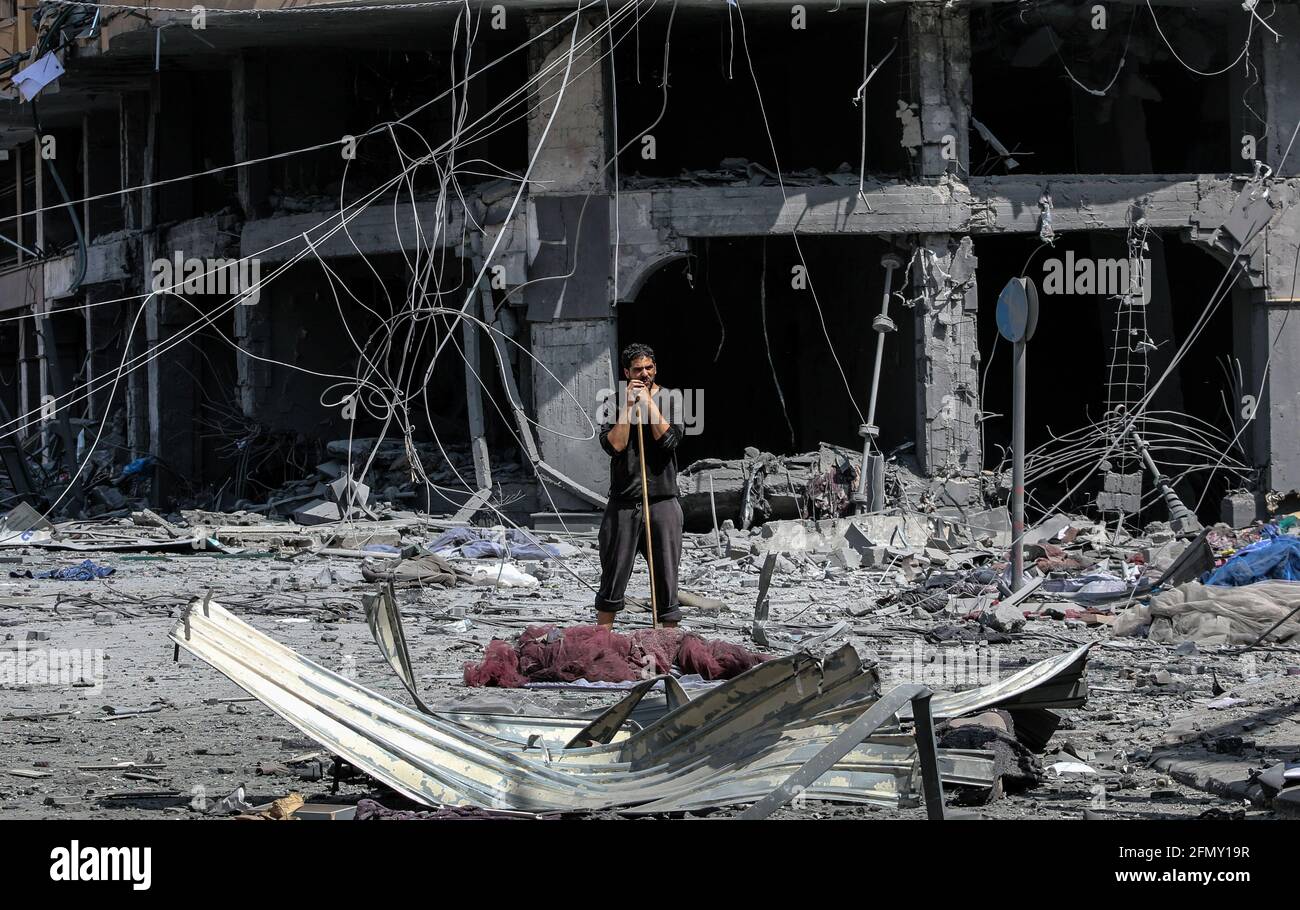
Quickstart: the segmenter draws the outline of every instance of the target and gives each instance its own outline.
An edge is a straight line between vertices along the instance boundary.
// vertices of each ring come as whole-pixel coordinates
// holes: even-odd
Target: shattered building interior
[[[162,622],[195,676],[198,656],[291,730],[345,764],[414,805],[542,814],[572,810],[687,813],[743,804],[798,815],[776,796],[802,773],[816,799],[915,812],[938,785],[1000,794],[1014,776],[956,721],[996,710],[1027,732],[1006,740],[1042,754],[1062,710],[1084,710],[1089,645],[1144,619],[1092,680],[1147,688],[1189,633],[1145,599],[1218,569],[1247,547],[1287,537],[1300,503],[1300,324],[1287,321],[1296,305],[1300,4],[1286,0],[804,0],[383,0],[219,0],[190,9],[152,1],[0,0],[0,512],[0,545],[21,580],[0,597],[5,626],[33,622],[43,603],[70,604],[84,640],[111,649],[129,621]],[[709,716],[741,739],[785,722],[808,733],[782,751],[737,751],[730,776],[698,771],[687,756],[714,734],[663,727],[646,698],[584,703],[590,717],[549,701],[532,726],[420,701],[455,698],[487,641],[590,620],[611,459],[598,443],[601,406],[625,379],[620,351],[648,343],[665,386],[686,391],[696,418],[676,450],[686,541],[681,586],[701,603],[689,628],[767,657],[735,677],[745,708],[664,682],[666,710]],[[1001,644],[1015,677],[929,699],[913,692],[838,753],[834,736],[886,693],[885,649],[934,632],[943,617],[959,643]],[[429,538],[464,530],[544,548],[510,588],[508,543],[492,578],[468,564],[421,575]],[[331,727],[333,715],[287,678],[243,679],[240,651],[298,667],[352,711],[390,724],[360,746]],[[1199,644],[1237,649],[1300,630],[1286,613],[1300,598],[1273,593],[1273,606]],[[22,572],[73,558],[117,561],[110,600],[59,594],[69,579]],[[575,756],[570,780],[501,770],[538,739]],[[591,784],[604,762],[652,762],[680,770],[653,785]],[[846,681],[814,704],[789,694],[812,654]],[[369,648],[372,633],[397,680],[337,676],[338,660]],[[1143,743],[1146,791],[1198,785]],[[412,742],[492,756],[454,780]],[[36,817],[58,782],[37,775],[27,793],[0,786],[0,802]],[[279,554],[225,589],[216,555]],[[1029,328],[1013,341],[1005,323],[1009,287],[1030,288]],[[1277,786],[1249,811],[1296,814],[1298,788]],[[258,623],[276,601],[310,626]],[[1042,810],[1028,797],[988,811],[1021,818]],[[1300,759],[1259,739],[1256,765]],[[1120,599],[1074,601],[1083,577]],[[1192,711],[1207,675],[1190,671],[1181,697]],[[1195,817],[1201,804],[1171,796],[1167,813]],[[1068,816],[1058,772],[1048,812]],[[52,710],[32,693],[13,717]],[[1293,662],[1296,648],[1276,645],[1266,659]],[[1242,686],[1274,678],[1252,663]],[[519,599],[540,584],[547,610]],[[1025,629],[1058,626],[1055,644]],[[633,596],[653,585],[635,569]]]

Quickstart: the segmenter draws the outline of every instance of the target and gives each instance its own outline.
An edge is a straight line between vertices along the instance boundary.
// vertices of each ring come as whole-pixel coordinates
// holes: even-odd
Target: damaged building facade
[[[1295,269],[1300,250],[1291,144],[1300,115],[1300,8],[1293,2],[1244,9],[1240,3],[820,2],[387,2],[352,11],[337,3],[98,4],[7,0],[0,12],[7,83],[0,150],[0,387],[7,446],[32,455],[35,488],[61,481],[59,451],[91,460],[81,484],[140,465],[154,501],[227,509],[273,500],[275,490],[330,458],[354,459],[376,496],[432,511],[455,511],[475,490],[492,489],[506,514],[591,512],[600,506],[608,469],[591,424],[620,375],[617,351],[634,340],[654,346],[664,383],[698,396],[700,432],[683,440],[683,461],[745,459],[746,447],[789,456],[831,444],[857,452],[872,397],[878,447],[939,487],[938,505],[982,508],[980,474],[1000,471],[1010,439],[1011,358],[997,331],[997,294],[1011,277],[1032,277],[1041,295],[1037,329],[1028,346],[1029,479],[1046,506],[1059,495],[1086,496],[1104,512],[1162,515],[1155,479],[1114,427],[1138,409],[1159,470],[1207,521],[1234,507],[1234,528],[1300,489]],[[878,389],[873,393],[873,352],[886,329]],[[368,467],[419,482],[388,487]]]

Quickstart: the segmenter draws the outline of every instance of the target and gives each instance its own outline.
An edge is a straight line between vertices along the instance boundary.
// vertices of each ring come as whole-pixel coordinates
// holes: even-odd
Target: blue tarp
[[[123,479],[143,473],[158,463],[156,457],[151,455],[148,455],[132,461],[125,466],[119,478],[119,481]]]
[[[1203,584],[1222,586],[1242,586],[1265,580],[1277,580],[1300,581],[1300,539],[1288,536],[1279,536],[1269,539],[1262,539],[1240,550],[1222,566],[1203,577]]]
[[[23,573],[11,572],[10,577],[85,581],[108,577],[116,572],[113,567],[95,564],[92,560],[87,559],[78,565],[59,569],[52,569],[32,574],[29,570]]]
[[[447,531],[425,546],[428,551],[443,557],[488,558],[508,557],[527,560],[543,560],[560,557],[562,553],[558,547],[532,542],[522,530],[514,529],[485,530],[478,528],[458,528]]]

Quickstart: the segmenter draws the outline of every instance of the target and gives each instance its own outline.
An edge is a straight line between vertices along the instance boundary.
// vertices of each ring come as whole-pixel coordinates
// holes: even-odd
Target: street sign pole
[[[1010,508],[1012,531],[1011,574],[1010,586],[1013,593],[1022,588],[1024,577],[1024,553],[1023,540],[1025,532],[1024,505],[1025,480],[1024,476],[1026,393],[1026,354],[1027,342],[1036,328],[1038,305],[1036,288],[1031,279],[1012,278],[1000,294],[997,307],[997,321],[1000,334],[1013,345],[1012,457],[1012,484]]]
[[[1012,545],[1012,568],[1011,589],[1013,593],[1019,590],[1023,584],[1024,566],[1024,481],[1026,343],[1023,339],[1013,343],[1013,397],[1012,420],[1012,446],[1013,454],[1011,503]]]

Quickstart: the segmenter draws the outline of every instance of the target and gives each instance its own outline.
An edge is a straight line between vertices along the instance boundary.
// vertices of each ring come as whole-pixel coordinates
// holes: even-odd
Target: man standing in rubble
[[[611,459],[609,499],[598,534],[602,574],[596,601],[597,625],[612,627],[617,612],[623,608],[624,596],[637,553],[645,554],[645,530],[638,434],[632,423],[641,415],[645,445],[646,488],[648,493],[655,596],[660,624],[674,628],[682,616],[678,600],[677,579],[682,547],[683,513],[678,499],[676,449],[684,433],[680,416],[669,407],[669,417],[665,417],[659,406],[671,400],[656,382],[657,369],[654,351],[645,344],[631,344],[621,352],[621,366],[628,385],[615,422],[602,424],[599,442]]]

